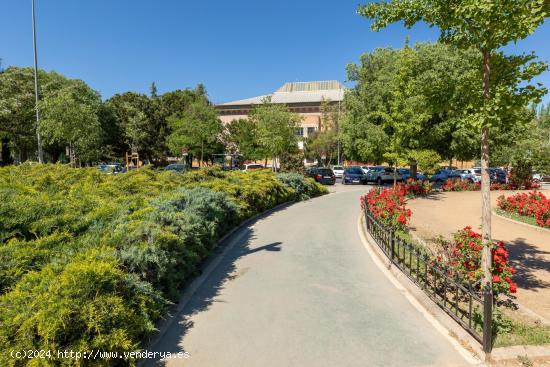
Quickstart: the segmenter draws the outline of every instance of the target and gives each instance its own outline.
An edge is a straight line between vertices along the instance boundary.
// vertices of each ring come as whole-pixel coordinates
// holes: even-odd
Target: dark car
[[[366,176],[363,171],[362,168],[357,166],[358,167],[352,167],[346,168],[343,174],[342,179],[342,184],[346,185],[347,184],[366,184],[367,182]]]
[[[405,181],[411,178],[411,170],[408,168],[399,168],[398,171],[401,175],[402,180]],[[420,172],[417,172],[416,177],[417,180],[419,180],[423,181],[427,179],[425,175]]]
[[[491,183],[499,183],[503,184],[506,183],[506,178],[507,174],[505,170],[497,168],[489,168],[490,175],[490,179]]]
[[[458,179],[458,175],[453,175],[454,171],[447,169],[438,169],[430,179],[431,182],[439,183],[443,183],[449,179]]]
[[[335,173],[329,168],[317,167],[313,167],[306,170],[306,176],[313,178],[317,182],[326,185],[334,185],[336,181]]]
[[[188,166],[183,164],[169,164],[169,165],[165,167],[165,171],[172,171],[180,173],[186,172],[188,170]]]

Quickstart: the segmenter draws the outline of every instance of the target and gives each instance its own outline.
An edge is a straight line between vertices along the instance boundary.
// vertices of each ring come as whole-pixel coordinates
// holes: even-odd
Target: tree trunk
[[[5,138],[1,140],[0,165],[8,165],[13,163],[13,161],[11,155],[9,144],[9,139]]]
[[[482,235],[484,242],[484,246],[482,256],[482,267],[484,275],[484,284],[492,285],[491,268],[491,250],[490,246],[491,238],[491,210],[490,187],[489,162],[489,128],[485,123],[481,131],[481,185],[482,207]],[[490,54],[488,50],[483,50],[483,96],[487,101],[490,97]]]
[[[396,164],[394,166],[394,181],[393,186],[395,187],[397,183],[397,161]]]
[[[201,144],[201,155],[199,165],[199,167],[202,167],[202,164],[204,156],[204,141],[202,141]]]
[[[418,166],[416,162],[412,162],[410,165],[410,170],[411,174],[410,176],[413,180],[417,180],[417,178]]]

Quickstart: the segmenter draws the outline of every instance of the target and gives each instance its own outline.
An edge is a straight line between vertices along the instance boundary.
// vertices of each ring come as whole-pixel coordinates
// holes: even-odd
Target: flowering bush
[[[428,194],[432,192],[432,185],[429,181],[415,180],[409,177],[404,183],[400,183],[397,185],[399,189],[403,189],[405,196],[410,198],[418,196],[423,196]]]
[[[450,180],[450,179],[446,181],[445,182],[441,187],[442,191],[478,191],[482,188],[480,183],[474,183],[467,180]]]
[[[454,240],[450,248],[451,252],[449,261],[454,273],[460,277],[474,283],[483,277],[483,271],[481,267],[481,261],[483,246],[482,236],[471,229],[471,227],[466,227],[454,234]],[[495,296],[502,294],[516,293],[517,289],[517,284],[513,282],[511,278],[516,271],[508,262],[508,253],[503,242],[491,242],[492,264],[491,272],[492,270],[493,291]]]
[[[481,190],[481,182],[474,183],[467,180],[452,180],[448,179],[441,187],[442,191],[477,191]],[[521,187],[513,183],[491,183],[490,190],[519,190],[523,189],[527,190],[540,188],[540,185],[531,181],[525,182]]]
[[[497,204],[500,209],[510,213],[515,213],[524,216],[535,218],[537,225],[541,227],[550,227],[550,198],[546,198],[546,196],[540,192],[535,191],[528,193],[518,193],[507,198],[503,195],[497,199]]]
[[[377,220],[394,229],[405,230],[408,219],[412,213],[410,209],[406,208],[405,203],[405,189],[401,186],[383,189],[379,188],[372,189],[366,196],[361,197],[361,206],[363,209],[367,208]]]

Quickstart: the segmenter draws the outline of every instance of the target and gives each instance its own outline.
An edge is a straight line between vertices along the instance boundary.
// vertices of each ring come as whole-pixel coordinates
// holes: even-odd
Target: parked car
[[[123,165],[119,163],[116,163],[112,164],[101,164],[97,167],[102,173],[111,174],[115,174],[124,173],[125,169]]]
[[[184,164],[170,164],[163,169],[166,171],[172,171],[176,172],[181,173],[185,172],[189,170],[188,166]]]
[[[337,178],[342,178],[345,168],[342,166],[336,165],[332,167],[332,169],[334,173]]]
[[[265,168],[263,165],[254,163],[255,164],[245,164],[241,166],[241,170],[245,171],[251,171],[263,169]]]
[[[458,177],[453,177],[453,170],[445,169],[438,169],[432,176],[430,179],[431,182],[439,183],[443,183],[449,179],[457,178]]]
[[[507,181],[507,174],[506,170],[499,168],[489,168],[490,182],[493,183],[506,183]],[[474,170],[479,170],[480,172],[480,177],[481,175],[481,167],[474,167]]]
[[[306,176],[313,178],[317,182],[326,185],[334,185],[336,181],[336,177],[332,169],[325,167],[313,167],[306,170]]]
[[[411,170],[408,168],[401,168],[397,170],[401,176],[402,180],[405,181],[411,178]],[[423,173],[419,172],[417,172],[416,177],[417,180],[425,181],[427,178]]]
[[[379,175],[381,175],[385,168],[384,166],[372,166],[371,168],[370,166],[366,174],[366,178],[367,182],[376,182]]]
[[[349,167],[344,170],[344,172],[342,176],[342,184],[346,185],[347,184],[366,184],[366,177],[361,168],[362,167],[356,166],[352,166],[354,167]]]
[[[369,170],[370,171],[377,167],[375,166],[361,166],[361,168],[365,174],[368,174]]]
[[[481,181],[481,169],[457,169],[452,172],[452,178],[456,178],[461,180],[465,180],[469,181],[473,183],[476,183]]]
[[[394,168],[390,167],[377,166],[370,170],[366,176],[366,182],[374,182],[379,185],[388,182],[394,182],[394,176],[396,181],[403,181],[403,178],[399,171],[394,172]]]
[[[506,183],[507,172],[503,169],[497,168],[489,168],[490,175],[490,179],[491,183],[499,183],[503,184]]]

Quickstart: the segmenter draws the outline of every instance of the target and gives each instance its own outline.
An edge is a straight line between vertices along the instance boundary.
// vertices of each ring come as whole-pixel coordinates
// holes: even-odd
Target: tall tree
[[[214,107],[202,99],[191,104],[184,113],[179,116],[175,115],[167,119],[172,132],[167,139],[167,144],[173,154],[179,155],[182,153],[182,149],[186,149],[195,155],[200,157],[199,165],[202,165],[205,158],[205,153],[224,153],[216,150],[223,149],[219,144],[223,130],[222,124],[218,117],[218,113]]]
[[[126,151],[130,149],[138,151],[149,158],[153,158],[153,148],[158,138],[158,130],[153,119],[153,109],[151,100],[145,95],[132,92],[126,92],[122,94],[116,94],[105,102],[114,115],[121,132]]]
[[[236,119],[227,124],[225,138],[227,146],[235,153],[239,153],[243,158],[245,160],[257,160],[265,158],[266,154],[260,143],[258,136],[258,126],[255,122],[248,119]]]
[[[101,125],[98,118],[98,113],[101,102],[100,96],[83,82],[79,80],[71,80],[58,90],[42,100],[39,105],[42,117],[40,123],[40,129],[45,142],[52,144],[59,143],[65,145],[69,154],[70,162],[74,164],[76,158],[80,162],[85,161],[90,162],[98,159],[101,153],[100,149],[102,136]]]
[[[290,112],[286,106],[273,104],[267,98],[262,104],[255,107],[249,117],[258,127],[258,135],[260,143],[265,150],[273,159],[273,169],[277,170],[277,162],[283,153],[293,152],[296,148],[298,140],[296,133],[297,129],[302,118],[297,114]]]
[[[517,84],[511,89],[491,89],[491,62],[497,50],[511,42],[525,38],[536,30],[550,14],[550,0],[513,0],[503,1],[481,0],[462,0],[458,1],[438,0],[391,0],[393,1],[370,3],[360,7],[358,13],[374,20],[371,28],[378,30],[394,22],[403,21],[408,28],[420,21],[439,28],[441,41],[463,49],[474,48],[481,53],[483,60],[482,94],[477,113],[471,114],[470,122],[481,129],[482,202],[482,234],[486,244],[483,251],[482,265],[484,272],[484,284],[491,285],[491,256],[489,244],[491,240],[491,220],[489,162],[489,137],[490,127],[499,123],[499,117],[512,107],[519,105],[525,105],[526,101],[539,98],[541,94],[535,87],[518,89]],[[529,70],[525,70],[524,79],[529,79],[542,71],[541,67],[534,67]],[[511,106],[501,104],[511,100],[515,102]]]

